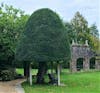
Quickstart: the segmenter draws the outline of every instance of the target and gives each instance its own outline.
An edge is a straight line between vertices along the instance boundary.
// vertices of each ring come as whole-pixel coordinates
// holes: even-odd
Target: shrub
[[[16,74],[15,75],[14,71],[8,70],[2,70],[1,73],[1,78],[3,81],[7,81],[12,80],[14,79]]]

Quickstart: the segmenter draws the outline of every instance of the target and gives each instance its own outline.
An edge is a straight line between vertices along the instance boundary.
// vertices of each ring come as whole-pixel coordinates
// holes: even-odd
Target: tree
[[[99,32],[97,28],[96,24],[92,24],[89,29],[90,29],[90,34],[95,37],[98,38],[99,38]]]
[[[94,37],[93,35],[89,34],[87,35],[89,43],[89,44],[91,48],[94,52],[98,53],[99,51],[98,52],[100,45],[100,41],[98,37]]]
[[[67,22],[65,23],[64,23],[67,30],[68,35],[70,43],[72,43],[72,39],[73,41],[76,37],[76,34],[73,28],[72,24],[71,24]]]
[[[92,24],[89,28],[90,32],[89,38],[90,42],[90,44],[93,50],[94,50],[98,53],[99,48],[100,46],[99,33],[99,32],[97,28],[96,24]]]
[[[84,44],[85,40],[88,40],[89,42],[89,44],[91,48],[93,51],[97,51],[100,45],[99,44],[100,40],[99,39],[99,33],[96,25],[94,23],[93,25],[89,27],[88,25],[88,21],[78,12],[76,12],[76,13],[72,20],[70,21],[72,22],[67,23],[69,22],[65,23],[66,28],[68,32],[68,36],[70,37],[70,43],[73,39],[74,40],[79,43],[82,44]]]
[[[13,6],[9,6],[4,4],[1,4],[0,9],[0,65],[1,63],[5,65],[9,64],[11,66],[13,59],[14,61],[15,49],[16,43],[18,42],[20,34],[23,32],[25,24],[28,18],[28,15],[25,15],[23,11],[15,8]]]
[[[73,33],[75,34],[75,38],[76,42],[83,43],[84,43],[85,40],[87,40],[86,34],[88,34],[89,33],[88,24],[87,20],[78,12],[77,11],[74,17],[71,21],[71,24],[73,28]]]
[[[39,67],[37,77],[37,83],[43,83],[44,81],[44,75],[46,71],[46,66],[48,62],[52,62],[54,61],[58,62],[64,60],[70,59],[70,47],[67,34],[66,31],[66,29],[59,17],[56,13],[49,9],[40,9],[36,11],[30,16],[30,17],[26,24],[25,29],[25,30],[22,35],[20,39],[20,41],[16,50],[16,59],[21,60],[19,61],[24,61],[33,62],[31,61],[39,62]]]

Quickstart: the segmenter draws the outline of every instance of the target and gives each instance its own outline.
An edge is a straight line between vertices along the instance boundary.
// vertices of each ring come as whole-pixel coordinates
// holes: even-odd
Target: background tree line
[[[9,65],[13,64],[14,57],[15,53],[15,49],[21,33],[24,31],[25,24],[29,16],[29,15],[24,14],[24,12],[22,10],[14,8],[13,6],[9,6],[4,4],[1,4],[0,9],[0,65],[2,68],[2,65]]]
[[[3,64],[11,64],[13,63],[16,47],[17,44],[20,36],[21,34],[24,30],[25,25],[27,21],[30,16],[30,15],[25,14],[22,10],[14,8],[13,6],[9,6],[4,4],[1,4],[0,9],[0,66],[2,67]],[[95,51],[98,52],[99,49],[100,51],[100,43],[99,36],[99,32],[96,25],[94,24],[89,27],[88,22],[79,12],[76,12],[75,16],[74,16],[70,22],[64,22],[65,25],[67,30],[70,42],[71,44],[72,40],[74,40],[79,43],[84,43],[86,39],[87,41],[88,39],[90,47]],[[37,64],[36,65],[37,67]]]
[[[72,40],[76,40],[74,41],[80,44],[84,44],[86,39],[87,41],[88,39],[89,45],[93,51],[98,52],[100,45],[99,32],[97,28],[96,24],[92,24],[91,26],[88,25],[88,21],[79,13],[81,12],[76,12],[74,16],[70,22],[65,22],[65,25],[67,29],[69,36],[68,34],[70,41],[71,44]]]

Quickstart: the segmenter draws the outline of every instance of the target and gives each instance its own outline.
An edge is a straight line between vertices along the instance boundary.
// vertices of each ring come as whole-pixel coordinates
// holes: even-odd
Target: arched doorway
[[[81,71],[79,70],[83,69],[83,58],[78,58],[77,61],[76,66],[77,64],[76,68],[77,66],[77,71]]]
[[[95,57],[92,57],[90,60],[90,69],[95,69]]]

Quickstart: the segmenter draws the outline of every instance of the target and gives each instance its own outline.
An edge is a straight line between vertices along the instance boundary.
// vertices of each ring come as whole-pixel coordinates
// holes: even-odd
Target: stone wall
[[[95,68],[100,71],[100,55],[96,56],[95,64]]]
[[[77,72],[77,59],[79,58],[83,58],[84,59],[83,62],[83,69],[84,71],[88,71],[90,68],[90,60],[92,57],[96,57],[95,56],[94,52],[92,52],[89,46],[87,41],[86,40],[85,44],[78,44],[73,41],[71,46],[71,50],[72,54],[71,52],[72,55],[71,56],[70,69],[71,72]],[[95,65],[96,69],[100,69],[100,62],[96,62],[96,67]],[[100,61],[100,60],[99,59],[99,61]]]

